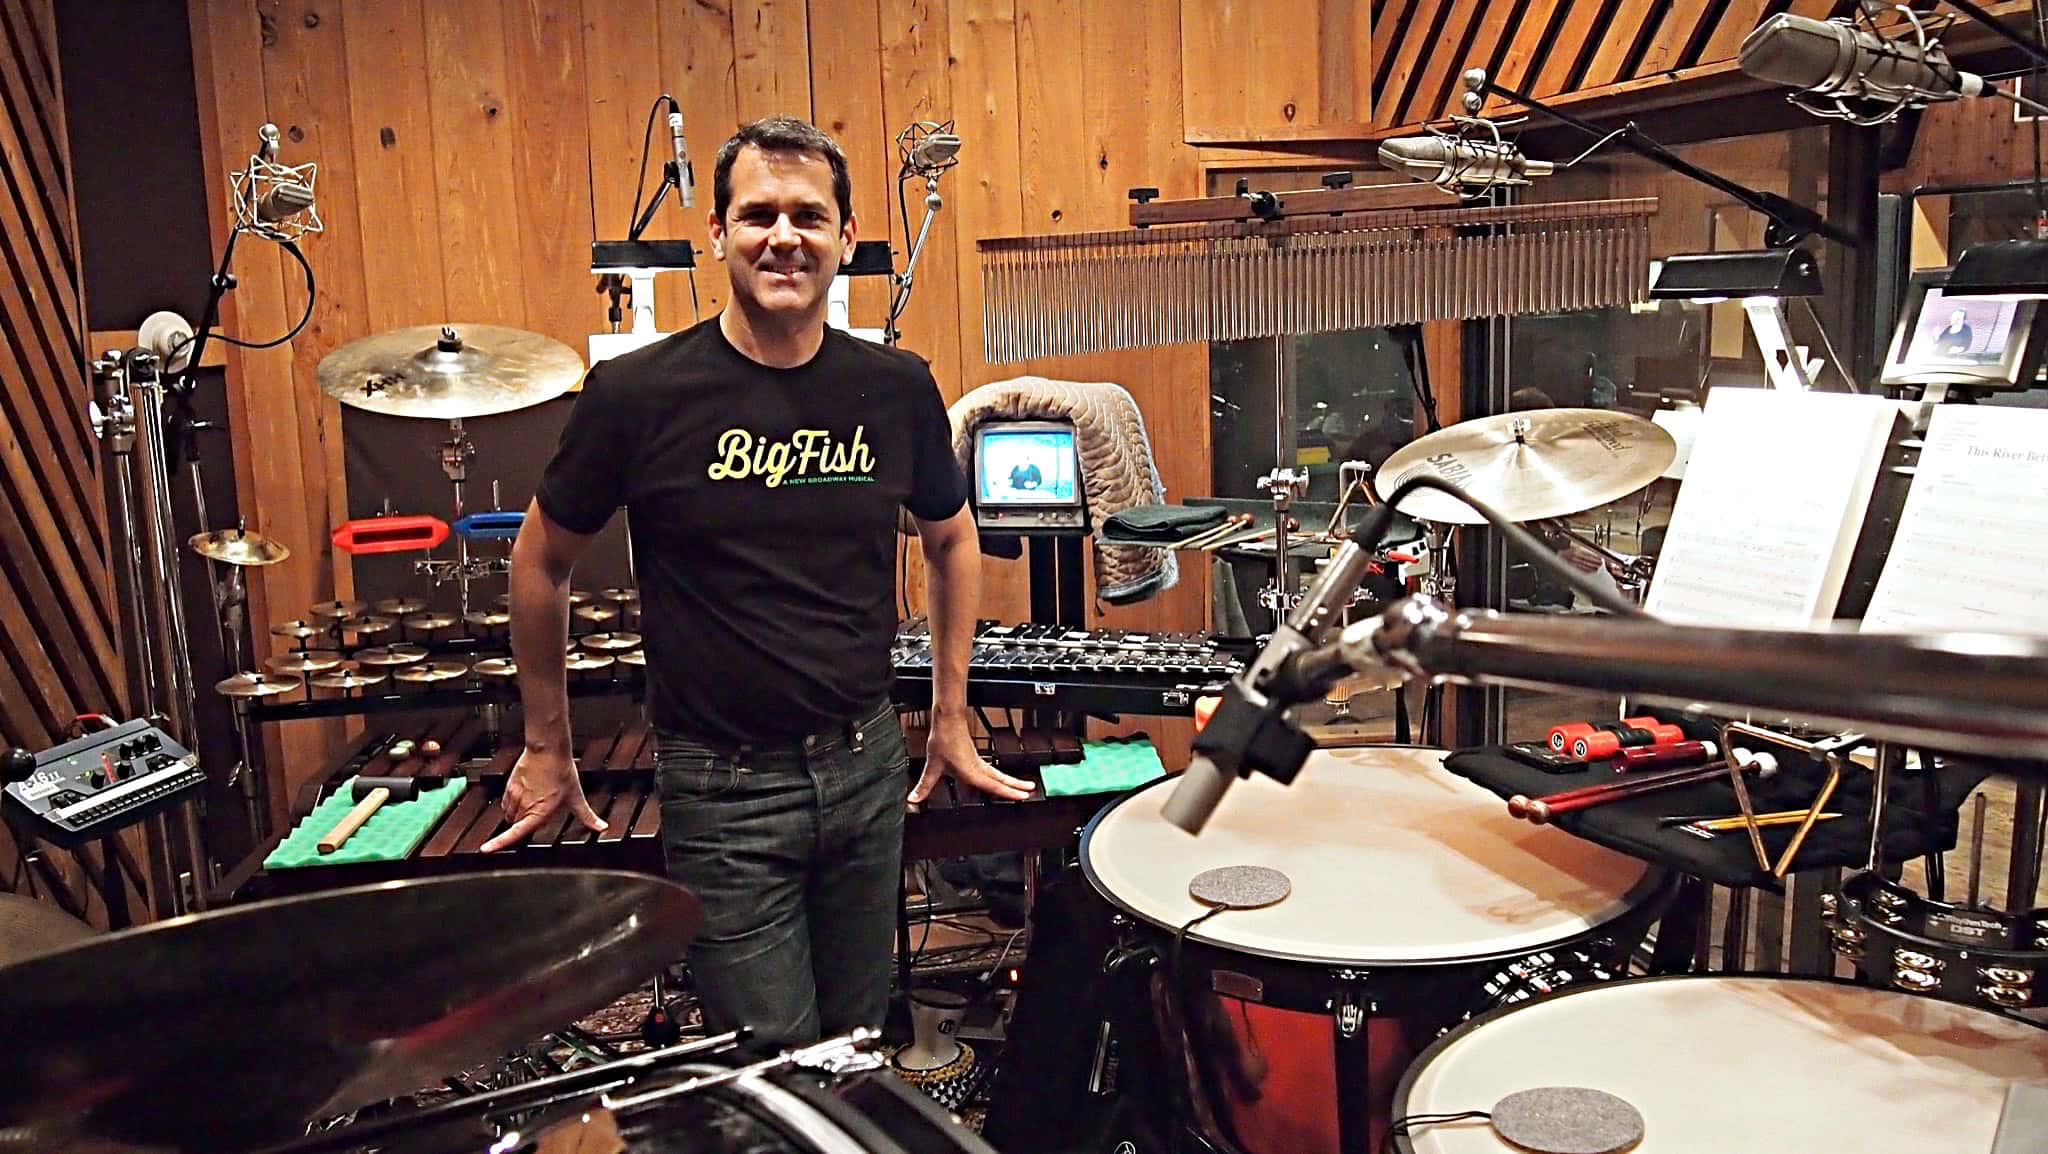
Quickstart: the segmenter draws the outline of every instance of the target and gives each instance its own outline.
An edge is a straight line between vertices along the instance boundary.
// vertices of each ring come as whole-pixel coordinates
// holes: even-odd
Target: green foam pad
[[[1164,771],[1155,748],[1147,736],[1136,735],[1127,739],[1092,740],[1083,742],[1083,757],[1078,763],[1045,765],[1040,771],[1047,797],[1056,797],[1126,791],[1164,776]]]
[[[319,854],[317,844],[354,806],[352,777],[316,806],[265,859],[264,868],[275,869],[401,860],[409,856],[467,788],[468,779],[455,776],[437,788],[424,789],[414,801],[387,802],[332,854]]]

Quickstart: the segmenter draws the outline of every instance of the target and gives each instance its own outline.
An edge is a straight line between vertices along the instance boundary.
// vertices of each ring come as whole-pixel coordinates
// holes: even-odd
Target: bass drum
[[[1236,784],[1199,837],[1190,837],[1161,815],[1173,778],[1137,790],[1100,813],[1083,835],[1082,867],[1093,887],[1127,916],[1131,949],[1153,952],[1165,962],[1154,1013],[1173,1063],[1184,1068],[1186,1122],[1215,1145],[1260,1154],[1365,1154],[1377,1151],[1396,1082],[1420,1046],[1475,1008],[1618,971],[1672,889],[1664,871],[1564,833],[1513,819],[1499,797],[1441,768],[1443,749],[1388,746],[1314,752],[1291,787],[1259,775]],[[1261,866],[1284,874],[1292,890],[1272,905],[1213,913],[1190,896],[1190,881],[1210,869]]]
[[[2007,1087],[2048,1081],[2048,1030],[1990,1011],[1819,978],[1673,976],[1585,987],[1482,1017],[1446,1035],[1417,1059],[1395,1094],[1395,1148],[1405,1154],[1507,1154],[1516,1150],[1482,1117],[1402,1127],[1398,1120],[1488,1110],[1511,1094],[1543,1087],[1587,1088],[1616,1096],[1640,1114],[1643,1149],[1665,1154],[1727,1154],[1738,1151],[1901,1153],[1992,1150]]]
[[[834,1075],[808,1070],[787,1070],[770,1075],[753,1074],[653,1101],[607,1109],[594,1094],[570,1099],[551,1098],[549,1107],[475,1147],[460,1146],[461,1154],[748,1154],[996,1154],[979,1136],[957,1122],[931,1099],[886,1070]],[[620,1094],[636,1097],[697,1077],[725,1072],[717,1066],[685,1066],[642,1079]],[[442,1142],[434,1148],[452,1154],[459,1145]],[[417,1146],[400,1141],[395,1148],[411,1150]]]

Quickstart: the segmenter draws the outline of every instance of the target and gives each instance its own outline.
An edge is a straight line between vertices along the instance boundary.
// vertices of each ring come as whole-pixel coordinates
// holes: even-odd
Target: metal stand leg
[[[2005,907],[2009,912],[2034,908],[2041,873],[2044,838],[2044,825],[2048,825],[2048,788],[2035,778],[2020,779],[2016,789],[2008,884]]]

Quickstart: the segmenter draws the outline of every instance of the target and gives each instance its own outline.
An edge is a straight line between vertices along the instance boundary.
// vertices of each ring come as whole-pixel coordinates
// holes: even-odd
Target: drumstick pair
[[[1682,768],[1595,784],[1531,799],[1525,795],[1517,795],[1508,801],[1510,814],[1542,826],[1562,814],[1626,799],[1679,786],[1706,782],[1722,776],[1726,771],[1725,764],[1715,764]],[[1777,770],[1776,759],[1767,753],[1753,754],[1737,749],[1743,772],[1756,771],[1759,777],[1768,777]]]

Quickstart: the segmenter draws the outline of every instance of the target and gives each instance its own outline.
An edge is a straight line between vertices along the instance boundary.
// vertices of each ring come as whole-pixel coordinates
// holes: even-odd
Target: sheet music
[[[1896,415],[1897,404],[1875,396],[1720,388],[1710,394],[1645,605],[1651,614],[1682,623],[1764,627],[1804,626],[1831,618]]]
[[[1898,530],[1863,623],[1865,630],[1920,631],[1948,630],[2048,634],[2048,598],[2043,595],[2048,576],[2048,410],[1942,404],[1935,408]]]

